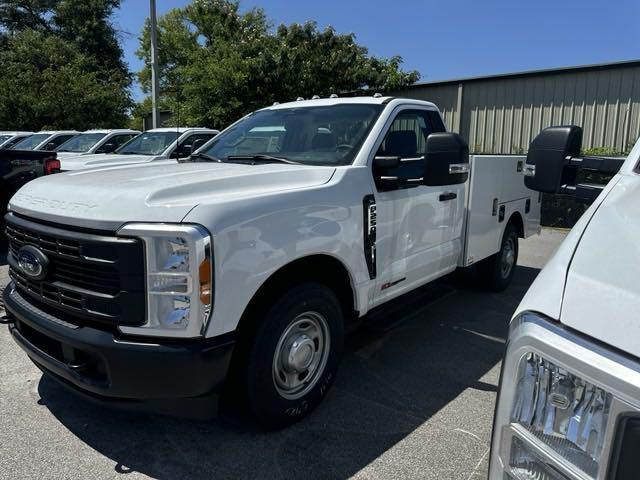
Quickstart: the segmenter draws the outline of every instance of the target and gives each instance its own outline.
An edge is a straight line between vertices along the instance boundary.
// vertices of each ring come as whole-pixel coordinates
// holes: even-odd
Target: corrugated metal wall
[[[584,131],[583,148],[587,149],[599,147],[621,152],[630,150],[640,134],[640,61],[632,63],[512,75],[482,79],[472,79],[452,82],[416,85],[394,95],[433,101],[442,110],[448,128],[459,132],[468,142],[473,153],[525,153],[533,137],[548,125],[573,124],[582,126]]]

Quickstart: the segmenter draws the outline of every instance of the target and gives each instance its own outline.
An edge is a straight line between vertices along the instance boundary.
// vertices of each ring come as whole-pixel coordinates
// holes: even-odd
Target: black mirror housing
[[[374,169],[378,169],[383,170],[400,167],[401,163],[401,158],[398,156],[376,156],[373,161],[373,165]]]
[[[433,133],[427,137],[425,151],[425,166],[423,178],[424,185],[431,186],[438,186],[459,184],[466,182],[469,174],[469,151],[468,146],[464,140],[457,133],[450,133],[440,132],[438,133]]]
[[[557,126],[544,129],[530,144],[526,162],[527,167],[524,185],[533,190],[546,193],[556,193],[560,191],[565,176],[568,172],[565,168],[570,157],[579,156],[582,142],[582,128],[575,126]]]
[[[192,153],[196,151],[206,143],[207,142],[203,139],[195,139],[192,145],[190,152]]]

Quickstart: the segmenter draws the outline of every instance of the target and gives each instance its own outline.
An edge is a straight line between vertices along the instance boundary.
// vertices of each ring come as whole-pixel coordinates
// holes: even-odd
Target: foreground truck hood
[[[640,307],[640,284],[638,274],[640,270],[640,209],[638,203],[640,196],[640,178],[636,175],[624,175],[605,198],[590,222],[575,252],[568,271],[561,315],[562,323],[589,336],[640,358],[640,319],[636,310]]]
[[[334,172],[335,168],[271,164],[254,165],[206,163],[170,164],[115,167],[72,172],[43,177],[25,185],[10,201],[10,210],[37,219],[89,228],[114,231],[125,223],[137,221],[152,222],[180,222],[195,206],[204,201],[212,205],[281,191],[308,188],[329,182]]]
[[[138,164],[167,159],[161,155],[128,155],[106,154],[74,154],[66,155],[62,154],[58,156],[61,162],[61,170],[66,171],[71,171],[105,167],[110,166]]]

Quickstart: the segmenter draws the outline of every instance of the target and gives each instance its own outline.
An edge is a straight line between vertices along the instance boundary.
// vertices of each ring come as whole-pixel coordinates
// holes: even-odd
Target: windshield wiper
[[[215,162],[220,163],[222,162],[222,160],[216,157],[200,152],[195,152],[183,159],[180,159],[180,161],[188,162],[190,159],[197,158]]]
[[[252,155],[233,155],[225,157],[225,161],[248,161],[255,165],[259,162],[272,163],[280,163],[300,165],[301,163],[282,157],[277,157],[269,155],[263,154],[254,154]]]

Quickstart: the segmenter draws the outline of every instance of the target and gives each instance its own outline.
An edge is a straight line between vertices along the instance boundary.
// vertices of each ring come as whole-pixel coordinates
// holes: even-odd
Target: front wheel
[[[266,314],[258,326],[248,357],[246,375],[248,404],[257,421],[268,430],[282,428],[299,420],[312,411],[320,402],[334,381],[342,351],[344,332],[344,317],[342,309],[334,293],[322,284],[308,283],[293,288],[280,297]]]
[[[482,285],[488,289],[497,292],[506,289],[511,282],[514,274],[518,258],[518,232],[516,228],[513,224],[508,224],[503,235],[500,251],[494,255],[482,261],[478,266],[479,279]]]

